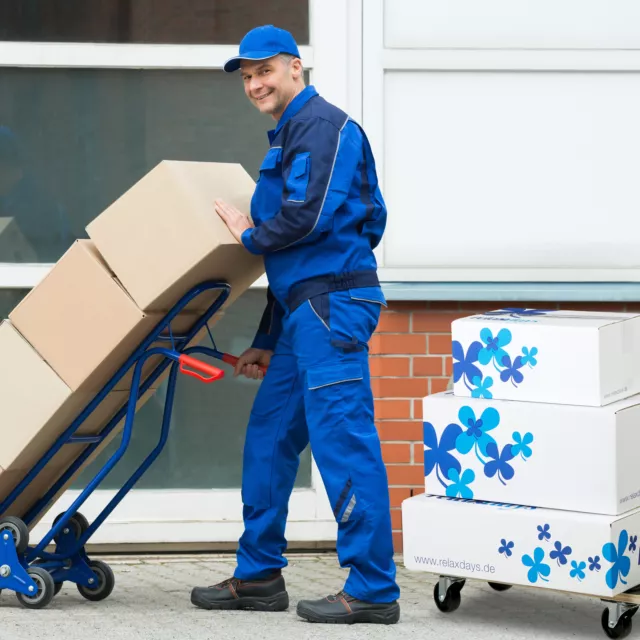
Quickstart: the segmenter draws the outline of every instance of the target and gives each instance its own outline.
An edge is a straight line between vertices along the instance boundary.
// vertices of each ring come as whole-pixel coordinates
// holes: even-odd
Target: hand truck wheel
[[[503,592],[508,590],[512,588],[512,585],[500,583],[490,582],[488,582],[488,585],[494,590],[498,592]]]
[[[461,591],[465,583],[465,580],[453,581],[449,578],[441,577],[439,581],[435,584],[433,595],[435,604],[440,611],[446,613],[451,613],[457,610],[461,603]]]
[[[29,530],[25,523],[19,518],[12,516],[7,516],[0,519],[0,535],[9,534],[13,537],[14,544],[18,555],[22,555],[27,550],[29,542]]]
[[[28,595],[16,592],[16,596],[21,605],[30,609],[40,609],[45,607],[50,603],[54,596],[55,592],[55,584],[51,575],[48,571],[39,567],[29,567],[26,571],[36,584],[36,592],[32,595]]]
[[[78,512],[68,520],[67,526],[74,534],[76,540],[78,540],[89,527],[89,523],[86,517]],[[55,518],[53,522],[54,527],[65,514],[66,513],[60,513]]]
[[[115,577],[111,568],[105,562],[95,560],[89,562],[89,566],[96,576],[96,583],[88,586],[77,584],[78,591],[86,599],[92,601],[100,601],[108,597],[111,593],[115,585]]]
[[[637,609],[627,611],[620,616],[614,627],[609,626],[610,612],[608,608],[605,608],[602,613],[601,620],[602,627],[607,637],[617,639],[628,637],[632,629],[632,617]]]

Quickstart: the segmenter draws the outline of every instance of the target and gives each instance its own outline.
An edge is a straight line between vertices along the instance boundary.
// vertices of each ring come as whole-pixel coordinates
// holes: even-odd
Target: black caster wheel
[[[512,588],[512,585],[505,584],[492,582],[489,582],[488,585],[493,589],[498,592],[503,592],[508,590]]]
[[[31,609],[40,609],[46,607],[51,601],[55,594],[55,584],[49,572],[39,567],[28,567],[27,572],[36,584],[36,592],[32,595],[27,595],[20,593],[16,593],[17,599],[23,607]]]
[[[89,566],[96,575],[97,581],[95,585],[87,586],[77,584],[78,591],[85,599],[92,601],[100,601],[108,597],[113,590],[115,583],[115,578],[112,569],[106,563],[99,561],[90,561]]]
[[[73,533],[77,541],[80,537],[89,527],[89,523],[85,516],[78,512],[68,521],[67,526]],[[64,513],[59,513],[56,517],[53,522],[54,527],[60,519],[64,516]]]
[[[27,550],[29,542],[29,530],[25,523],[19,518],[12,516],[7,516],[0,519],[0,535],[7,533],[12,535],[17,554],[21,555]]]
[[[609,627],[609,609],[603,609],[601,620],[602,627],[607,637],[616,639],[625,638],[630,634],[632,627],[632,620],[633,612],[625,612],[619,619],[614,628]]]
[[[464,585],[464,583],[454,583],[446,592],[444,599],[440,600],[440,584],[436,582],[434,589],[434,601],[438,609],[442,612],[447,613],[451,613],[455,611],[459,608],[461,601],[461,597],[460,593],[463,586],[456,586],[460,584]]]
[[[62,588],[64,583],[62,582],[57,582],[59,583],[55,583],[54,591],[54,595],[56,595],[60,592]]]

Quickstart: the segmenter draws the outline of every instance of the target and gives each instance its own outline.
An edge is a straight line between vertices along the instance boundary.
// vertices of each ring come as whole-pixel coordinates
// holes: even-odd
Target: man
[[[300,601],[296,613],[309,621],[348,623],[358,622],[395,623],[399,618],[398,589],[395,579],[387,478],[373,417],[373,405],[368,366],[368,344],[385,301],[379,285],[373,251],[381,239],[386,220],[386,208],[378,186],[372,152],[362,129],[344,113],[320,97],[312,86],[305,87],[297,45],[289,33],[269,25],[251,30],[241,42],[239,55],[226,63],[225,72],[240,70],[247,98],[262,112],[270,114],[278,124],[269,134],[270,148],[260,168],[260,176],[251,205],[252,222],[244,213],[218,200],[214,207],[236,238],[250,252],[264,256],[269,285],[266,308],[252,347],[241,356],[234,373],[262,379],[261,367],[269,367],[253,406],[245,443],[242,492],[245,530],[239,542],[235,576],[213,587],[193,589],[192,603],[207,609],[251,609],[279,611],[289,607],[283,576],[287,508],[302,451],[309,441],[338,524],[337,546],[340,565],[351,570],[342,592],[316,601]]]

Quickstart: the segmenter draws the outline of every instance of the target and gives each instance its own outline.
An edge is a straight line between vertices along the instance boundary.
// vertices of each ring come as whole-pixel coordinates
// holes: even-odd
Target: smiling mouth
[[[273,91],[268,92],[268,93],[261,96],[255,97],[255,100],[258,102],[262,101],[271,95],[272,95]]]

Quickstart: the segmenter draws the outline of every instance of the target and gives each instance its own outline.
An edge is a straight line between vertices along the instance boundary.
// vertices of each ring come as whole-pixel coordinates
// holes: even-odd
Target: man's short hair
[[[293,60],[297,58],[293,55],[285,53],[281,53],[277,56],[281,59],[287,64],[291,62]]]

